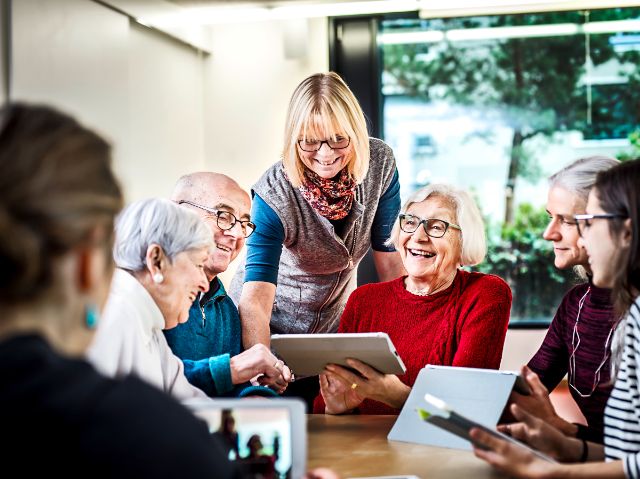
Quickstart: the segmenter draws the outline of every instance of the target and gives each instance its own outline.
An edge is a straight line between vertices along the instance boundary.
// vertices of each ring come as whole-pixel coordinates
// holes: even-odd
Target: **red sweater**
[[[388,282],[368,284],[357,288],[350,296],[340,321],[338,332],[387,332],[406,366],[407,372],[399,377],[406,385],[413,386],[419,372],[426,364],[499,369],[509,319],[512,296],[510,289],[504,281],[496,276],[459,270],[451,286],[445,290],[429,296],[418,296],[408,292],[404,286],[404,277]],[[398,410],[376,401],[366,399],[359,407],[361,414],[398,414]],[[321,394],[315,399],[314,412],[323,414],[325,406]]]

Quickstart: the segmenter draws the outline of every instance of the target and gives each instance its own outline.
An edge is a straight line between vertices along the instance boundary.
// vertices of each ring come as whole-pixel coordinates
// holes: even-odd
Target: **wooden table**
[[[340,416],[320,415],[308,415],[308,468],[323,467],[330,467],[344,478],[362,476],[415,475],[422,479],[431,478],[479,479],[505,477],[474,456],[472,452],[391,441],[386,437],[397,416],[351,415]]]

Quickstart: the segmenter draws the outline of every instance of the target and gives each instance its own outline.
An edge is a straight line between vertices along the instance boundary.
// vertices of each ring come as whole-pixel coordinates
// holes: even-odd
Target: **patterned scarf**
[[[349,176],[346,166],[338,175],[337,179],[326,179],[321,177],[308,169],[305,169],[305,178],[303,183],[299,188],[301,193],[314,210],[324,217],[330,220],[340,220],[347,216],[351,209],[355,193],[356,182]]]

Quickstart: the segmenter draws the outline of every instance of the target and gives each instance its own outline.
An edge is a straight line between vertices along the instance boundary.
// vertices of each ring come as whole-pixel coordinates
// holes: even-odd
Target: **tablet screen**
[[[225,409],[210,409],[197,411],[196,414],[207,422],[210,432],[216,436],[221,444],[226,448],[229,459],[237,463],[242,473],[242,477],[272,479],[291,478],[292,457],[291,417],[289,409],[276,407],[270,408],[254,408],[240,407]]]

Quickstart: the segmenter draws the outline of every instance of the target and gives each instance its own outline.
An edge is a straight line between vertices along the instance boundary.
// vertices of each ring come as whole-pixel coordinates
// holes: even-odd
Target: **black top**
[[[39,336],[21,336],[0,343],[0,431],[3,446],[0,450],[0,460],[4,471],[13,470],[19,477],[54,476],[70,477],[203,478],[236,478],[235,469],[228,461],[220,445],[209,433],[206,425],[168,395],[133,377],[115,380],[102,376],[86,362],[60,356]]]

